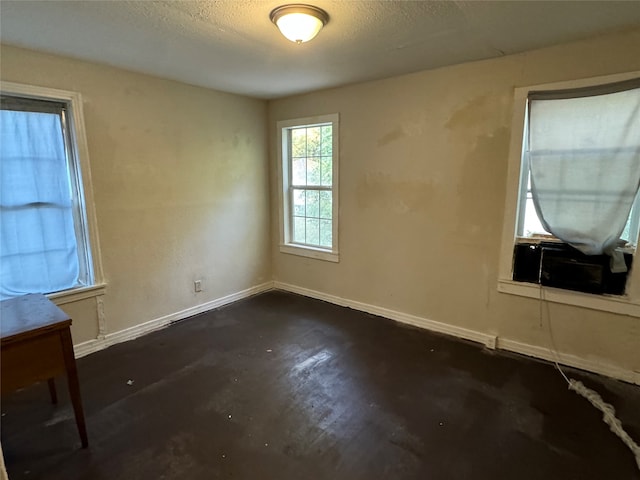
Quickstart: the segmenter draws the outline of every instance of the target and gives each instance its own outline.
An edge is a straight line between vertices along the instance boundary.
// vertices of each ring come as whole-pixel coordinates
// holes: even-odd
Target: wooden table
[[[39,381],[47,380],[53,404],[58,402],[53,377],[66,372],[70,396],[83,449],[88,446],[88,441],[70,329],[73,320],[45,296],[40,294],[30,294],[0,302],[1,309],[0,320],[0,388],[3,394]]]

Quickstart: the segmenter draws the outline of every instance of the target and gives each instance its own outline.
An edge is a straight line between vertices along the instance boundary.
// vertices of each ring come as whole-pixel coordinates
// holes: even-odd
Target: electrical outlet
[[[201,292],[202,290],[202,281],[200,280],[195,280],[194,283],[194,291],[197,292]]]

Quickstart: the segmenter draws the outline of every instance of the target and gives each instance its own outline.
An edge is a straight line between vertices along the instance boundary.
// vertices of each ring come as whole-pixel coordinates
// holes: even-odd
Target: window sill
[[[523,282],[518,282],[511,280],[502,279],[498,281],[498,292],[538,299],[542,298],[546,301],[613,313],[640,317],[640,304],[633,302],[626,296],[602,295],[597,295],[549,287],[541,287],[540,285]]]
[[[85,287],[80,287],[64,291],[49,294],[46,296],[57,305],[61,305],[99,296],[104,295],[106,290],[106,284],[98,284]]]
[[[282,253],[306,257],[337,263],[339,262],[339,253],[315,248],[307,246],[289,244],[280,245],[280,252]]]

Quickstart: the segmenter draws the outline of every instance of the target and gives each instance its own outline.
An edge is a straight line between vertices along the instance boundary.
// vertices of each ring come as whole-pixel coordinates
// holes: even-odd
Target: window
[[[519,237],[544,237],[552,239],[556,236],[545,227],[535,206],[537,200],[539,210],[544,208],[547,221],[552,221],[558,231],[570,226],[575,230],[584,230],[586,235],[594,235],[593,230],[618,230],[610,233],[631,246],[636,246],[638,237],[638,207],[637,184],[631,174],[634,166],[640,165],[640,110],[640,81],[631,81],[576,90],[530,92],[527,99],[527,114],[525,119],[517,233]],[[537,179],[539,186],[535,199],[530,165],[539,164]],[[615,218],[619,228],[615,229],[613,219],[620,215],[626,218]]]
[[[337,262],[338,258],[338,114],[278,122],[281,193],[280,221],[281,225],[281,252],[288,253]]]
[[[35,87],[3,83],[1,92],[0,131],[0,299],[8,298],[29,293],[75,292],[90,289],[101,276],[100,264],[93,258],[92,247],[97,246],[92,211],[87,212],[86,196],[90,186],[80,98],[79,94]]]
[[[639,279],[629,282],[629,278],[638,277],[638,268],[631,268],[637,245],[640,203],[637,195],[640,173],[640,71],[606,77],[521,88],[515,90],[511,140],[498,286],[500,292],[538,298],[542,295],[539,284],[551,287],[543,292],[546,300],[612,312],[640,315],[640,291],[636,286]]]

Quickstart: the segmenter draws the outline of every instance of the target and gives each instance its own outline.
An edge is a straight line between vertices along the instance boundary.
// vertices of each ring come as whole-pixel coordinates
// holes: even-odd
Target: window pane
[[[312,245],[319,245],[319,220],[316,218],[306,218],[306,243]]]
[[[534,205],[533,200],[529,195],[526,201],[525,212],[525,217],[523,231],[523,236],[531,236],[537,234],[542,234],[549,235],[543,227],[538,217]]]
[[[319,217],[326,219],[331,220],[332,216],[332,193],[328,191],[320,191],[320,206],[319,208],[320,212]]]
[[[305,191],[300,189],[294,189],[293,194],[293,215],[298,216],[305,216]]]
[[[315,218],[319,217],[319,191],[307,190],[306,193],[306,214],[305,212],[306,217],[315,217]]]
[[[316,157],[307,159],[307,185],[320,185],[320,158]]]
[[[326,156],[332,156],[332,129],[331,125],[321,127],[322,142],[321,140],[321,155]]]
[[[299,129],[291,129],[291,153],[292,157],[306,157],[306,128],[301,128]]]
[[[321,162],[321,186],[332,186],[332,157],[321,157],[320,164]]]
[[[306,154],[309,156],[319,156],[321,147],[321,127],[312,127],[307,129],[307,137]]]
[[[292,185],[306,185],[306,158],[302,157],[303,158],[292,158]]]
[[[326,247],[328,248],[332,248],[332,224],[331,220],[320,220],[320,246]]]
[[[631,234],[630,236],[630,231],[631,215],[628,219],[623,231],[621,235],[620,234],[620,238],[628,242],[634,243],[630,240]]]
[[[293,223],[293,241],[300,243],[305,243],[305,217],[296,217],[293,218],[294,222]]]
[[[638,222],[639,206],[640,198],[636,196],[622,234],[621,234],[620,238],[626,241],[631,244],[636,245],[638,240]]]

